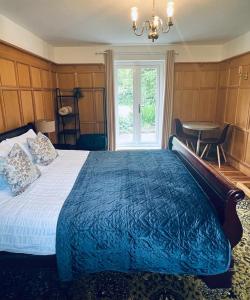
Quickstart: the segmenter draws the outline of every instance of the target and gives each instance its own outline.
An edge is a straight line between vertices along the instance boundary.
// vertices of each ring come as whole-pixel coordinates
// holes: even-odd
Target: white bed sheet
[[[10,252],[40,255],[44,255],[55,254],[56,234],[56,229],[58,217],[63,204],[70,192],[78,175],[81,168],[85,162],[89,153],[88,151],[58,150],[59,155],[56,160],[46,167],[39,167],[43,175],[37,180],[22,194],[16,197],[11,196],[10,191],[7,186],[4,190],[0,188],[0,251],[6,251]]]

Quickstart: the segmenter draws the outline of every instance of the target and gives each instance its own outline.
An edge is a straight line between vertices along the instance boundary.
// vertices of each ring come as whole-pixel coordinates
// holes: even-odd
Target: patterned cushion
[[[39,169],[34,165],[25,152],[18,144],[14,144],[13,148],[11,150],[8,155],[5,159],[5,165],[3,169],[3,174],[6,180],[9,185],[12,192],[15,196],[24,192],[31,183],[33,183],[36,179],[40,177],[41,173]]]
[[[58,155],[57,151],[56,150],[49,139],[46,136],[39,132],[36,138],[27,138],[28,145],[33,158],[35,163],[46,166],[50,164]]]

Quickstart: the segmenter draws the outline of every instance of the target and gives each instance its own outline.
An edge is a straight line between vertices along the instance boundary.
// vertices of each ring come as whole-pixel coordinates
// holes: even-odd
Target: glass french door
[[[145,148],[158,147],[160,146],[161,128],[161,113],[162,85],[161,78],[163,64],[160,62],[125,62],[115,64],[115,69],[116,103],[116,138],[117,148],[126,148],[141,147]]]

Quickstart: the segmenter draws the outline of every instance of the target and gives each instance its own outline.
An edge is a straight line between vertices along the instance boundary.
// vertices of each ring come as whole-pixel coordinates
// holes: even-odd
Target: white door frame
[[[117,80],[118,72],[117,73],[118,68],[129,68],[133,69],[133,97],[134,95],[133,104],[133,123],[134,127],[133,136],[133,142],[129,144],[125,145],[118,145],[119,148],[128,147],[140,147],[144,148],[149,147],[154,147],[159,148],[161,144],[162,121],[163,113],[163,107],[164,85],[164,66],[165,68],[164,60],[155,60],[151,61],[139,60],[123,61],[119,60],[114,62],[115,84],[115,103],[116,125],[116,137],[118,137],[119,131],[118,108],[117,98],[118,92]],[[156,110],[156,135],[157,141],[153,144],[140,142],[141,126],[141,119],[139,111],[139,105],[141,105],[141,90],[140,86],[141,82],[140,73],[140,68],[144,67],[146,68],[150,66],[156,68],[158,73],[157,80]]]

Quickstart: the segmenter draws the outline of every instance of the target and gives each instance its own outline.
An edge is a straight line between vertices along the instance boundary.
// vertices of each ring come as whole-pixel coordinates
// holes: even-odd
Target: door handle
[[[139,113],[141,113],[141,107],[144,107],[144,105],[140,104],[139,103],[138,108]]]

